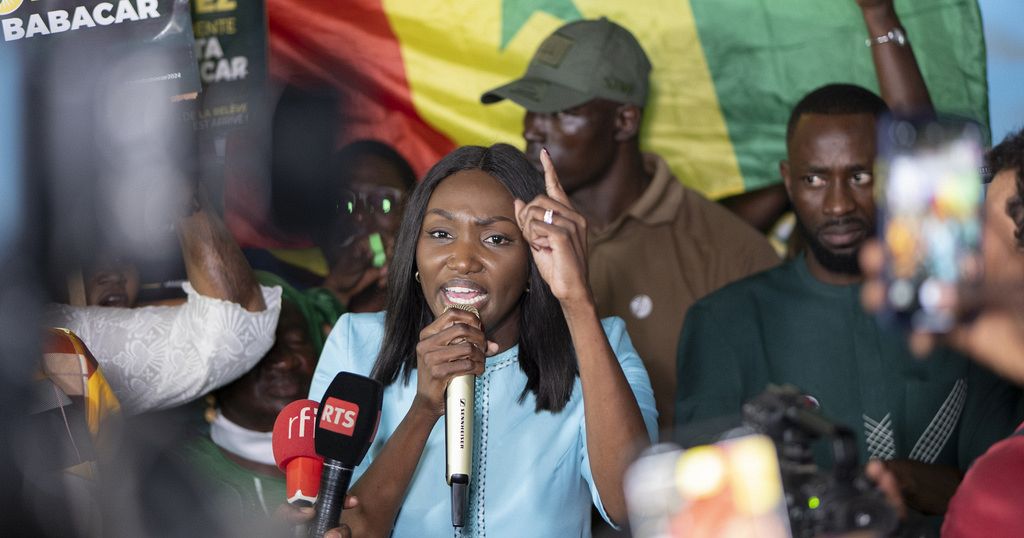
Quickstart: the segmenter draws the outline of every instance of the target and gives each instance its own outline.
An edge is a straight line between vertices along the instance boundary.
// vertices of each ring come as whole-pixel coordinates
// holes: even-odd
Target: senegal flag
[[[520,76],[542,39],[568,21],[606,16],[630,30],[643,45],[653,65],[650,96],[645,113],[642,148],[664,155],[680,180],[715,199],[778,182],[777,163],[784,154],[784,130],[790,109],[805,92],[828,82],[853,82],[878,91],[864,24],[855,0],[472,0],[306,0],[302,2],[267,0],[271,74],[281,80],[326,82],[338,88],[343,98],[344,142],[364,138],[378,139],[394,145],[420,173],[457,145],[508,142],[522,147],[522,109],[510,102],[487,106],[480,104],[480,94]],[[965,116],[988,126],[985,54],[977,0],[897,0],[896,5],[938,110]]]

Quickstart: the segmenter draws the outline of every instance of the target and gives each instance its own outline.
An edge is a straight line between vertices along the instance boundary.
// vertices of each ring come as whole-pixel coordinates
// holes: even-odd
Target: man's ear
[[[790,200],[792,200],[790,171],[788,160],[784,159],[779,161],[779,172],[782,179],[788,196]]]
[[[643,114],[642,108],[631,104],[623,104],[618,107],[616,111],[615,128],[615,140],[618,142],[624,142],[639,136],[640,126]]]

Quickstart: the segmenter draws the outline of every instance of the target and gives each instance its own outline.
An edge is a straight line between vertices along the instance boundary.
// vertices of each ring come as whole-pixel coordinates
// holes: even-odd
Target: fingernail
[[[550,156],[550,154],[546,147],[543,147],[542,145],[542,151],[549,156]]]

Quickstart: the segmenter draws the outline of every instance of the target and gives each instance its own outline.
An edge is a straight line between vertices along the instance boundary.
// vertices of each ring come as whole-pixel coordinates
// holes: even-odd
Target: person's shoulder
[[[212,483],[224,482],[224,477],[236,474],[241,467],[227,458],[218,446],[210,439],[209,434],[192,436],[178,444],[172,451],[172,456],[180,461]]]
[[[310,389],[310,398],[319,401],[336,374],[342,370],[362,375],[369,375],[377,358],[383,338],[384,328],[384,312],[373,313],[347,313],[342,315],[332,329],[328,337],[314,373]]]
[[[356,313],[345,313],[339,319],[337,325],[344,325],[350,328],[350,330],[364,330],[364,331],[377,329],[383,331],[385,316],[385,311],[378,312]]]
[[[983,468],[996,469],[1003,469],[1012,468],[1024,471],[1024,424],[1021,424],[1015,433],[995,444],[986,452],[982,459],[980,458],[976,464]],[[1021,484],[1022,491],[1024,491],[1024,484]]]
[[[1024,528],[1019,513],[1018,501],[1024,492],[1024,483],[1017,479],[1024,470],[1024,435],[1019,432],[995,444],[971,466],[950,503],[942,531],[943,536],[973,536],[978,534],[978,529],[990,530],[1005,535],[1018,535]]]
[[[777,296],[787,294],[792,280],[793,267],[790,261],[740,279],[726,285],[695,302],[690,310],[749,310],[752,302],[774,301]]]
[[[383,336],[384,330],[385,312],[367,313],[346,313],[342,315],[332,329],[324,349],[343,346],[349,349],[378,346]]]
[[[679,184],[682,194],[680,203],[672,225],[679,241],[683,241],[699,254],[707,267],[716,267],[716,273],[719,279],[714,287],[747,275],[754,271],[779,265],[780,258],[766,236],[723,206],[706,198],[699,192]]]
[[[762,247],[771,248],[765,236],[724,206],[707,198],[702,193],[680,184],[683,194],[679,218],[696,232],[714,242],[718,238],[728,238],[729,241],[721,242],[720,246],[725,249],[732,248],[748,248],[752,245]]]

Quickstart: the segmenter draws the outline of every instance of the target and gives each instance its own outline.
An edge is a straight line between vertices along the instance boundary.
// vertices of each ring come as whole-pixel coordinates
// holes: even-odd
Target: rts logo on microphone
[[[357,404],[332,397],[328,397],[325,403],[319,426],[324,429],[337,433],[351,437],[353,433],[359,411],[359,407]]]

